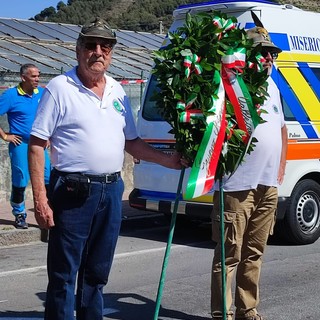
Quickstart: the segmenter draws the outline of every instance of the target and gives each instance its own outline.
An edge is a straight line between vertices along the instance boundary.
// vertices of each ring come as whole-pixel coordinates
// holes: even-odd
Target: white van
[[[187,12],[193,14],[203,11],[221,11],[238,19],[239,27],[247,29],[254,27],[250,11],[254,11],[270,34],[272,41],[283,50],[276,61],[272,76],[280,91],[287,125],[289,142],[286,175],[283,183],[279,188],[279,201],[277,215],[277,229],[291,242],[297,244],[305,244],[315,242],[320,236],[320,94],[320,30],[316,27],[320,20],[320,14],[301,10],[291,5],[280,5],[266,1],[227,1],[218,0],[190,5],[183,5],[173,12],[174,21],[170,29],[171,33],[183,24]],[[136,163],[134,167],[134,188],[129,197],[129,204],[134,208],[172,214],[180,172],[162,167],[154,164],[141,161]],[[141,109],[138,114],[138,128],[141,138],[164,152],[172,152],[175,143],[172,135],[168,134],[171,128],[168,123],[162,120],[151,98],[156,85],[155,80],[151,77],[146,88],[144,98]],[[186,202],[182,194],[179,204],[178,214],[183,214],[196,218],[209,219],[212,208],[212,193]],[[185,176],[184,183],[184,191],[188,180]]]

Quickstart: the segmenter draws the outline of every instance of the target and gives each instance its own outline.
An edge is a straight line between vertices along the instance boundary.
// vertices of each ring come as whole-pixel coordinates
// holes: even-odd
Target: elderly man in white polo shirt
[[[77,277],[77,290],[76,307],[77,319],[86,320],[101,320],[103,316],[103,288],[107,283],[121,222],[121,201],[124,188],[120,173],[123,165],[125,151],[137,158],[154,162],[173,169],[181,169],[180,154],[167,155],[154,149],[140,139],[137,134],[128,98],[119,83],[105,73],[111,62],[112,52],[117,40],[115,34],[104,20],[98,18],[83,27],[77,41],[76,51],[78,66],[70,71],[51,80],[45,89],[32,130],[29,151],[30,171],[33,190],[36,219],[40,227],[50,229],[48,249],[48,284],[45,311],[45,320],[74,320],[74,297],[75,283]],[[43,178],[43,150],[48,139],[51,144],[51,160],[54,168],[51,174],[49,199],[47,198]]]

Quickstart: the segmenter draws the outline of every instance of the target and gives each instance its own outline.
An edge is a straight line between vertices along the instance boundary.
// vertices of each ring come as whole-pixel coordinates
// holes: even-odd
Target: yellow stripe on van
[[[311,121],[320,120],[320,103],[314,92],[310,87],[303,76],[297,68],[280,68],[281,72],[290,85],[294,92],[297,96],[303,106],[309,117]],[[320,131],[320,125],[315,125],[319,133]]]
[[[283,52],[279,54],[279,57],[276,62],[278,66],[281,61],[281,63],[290,62],[297,62],[316,63],[320,63],[320,55],[318,54],[307,54],[297,53]]]
[[[298,63],[297,62],[289,61],[281,61],[277,60],[276,63],[277,68],[288,67],[292,68],[296,68],[298,67]]]

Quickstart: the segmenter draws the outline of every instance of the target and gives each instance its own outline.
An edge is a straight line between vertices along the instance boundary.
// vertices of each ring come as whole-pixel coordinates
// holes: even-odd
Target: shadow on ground
[[[140,295],[132,293],[121,293],[117,294],[104,294],[104,303],[105,307],[104,312],[104,319],[123,320],[149,320],[154,319],[154,316],[156,303],[152,300]],[[179,311],[160,307],[159,315],[158,319],[187,320],[206,320],[210,319],[209,317],[192,315]],[[33,319],[31,320],[39,319],[43,319],[44,315],[44,312],[36,311],[8,311],[0,311],[0,319],[4,320],[7,319],[15,319],[24,320]],[[37,295],[44,305],[45,295],[44,291],[37,294]]]
[[[105,306],[109,306],[105,311],[110,314],[104,314],[108,319],[143,320],[149,320],[154,319],[154,315],[155,311],[156,303],[152,300],[140,295],[131,293],[118,294],[105,294]],[[192,315],[172,309],[168,309],[160,307],[159,315],[158,319],[191,320],[209,320],[209,313],[208,317]]]

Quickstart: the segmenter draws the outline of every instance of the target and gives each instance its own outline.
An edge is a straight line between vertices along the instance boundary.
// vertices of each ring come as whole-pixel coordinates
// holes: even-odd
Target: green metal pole
[[[156,302],[156,306],[154,316],[154,320],[157,320],[158,318],[160,308],[164,284],[165,282],[165,278],[167,266],[168,264],[171,247],[174,231],[176,220],[178,206],[179,202],[180,194],[181,194],[183,178],[184,178],[185,168],[182,168],[181,171],[175,200],[174,207],[171,219],[169,236],[168,237],[167,245],[163,262],[160,280],[159,283]]]
[[[223,320],[226,320],[227,313],[226,306],[226,278],[225,257],[225,248],[224,244],[225,240],[224,231],[224,202],[223,185],[222,178],[219,182],[220,204],[220,229],[221,235],[220,233],[221,241],[221,279],[222,287],[221,285],[222,305],[222,310]]]

